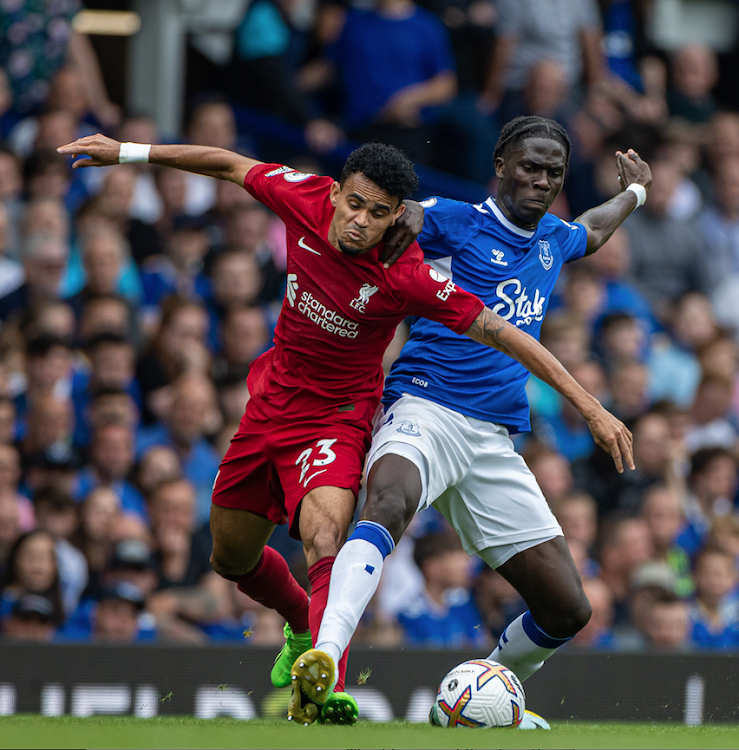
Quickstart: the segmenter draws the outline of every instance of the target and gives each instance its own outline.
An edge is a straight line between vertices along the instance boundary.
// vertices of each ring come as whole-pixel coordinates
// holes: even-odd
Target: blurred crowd
[[[183,139],[226,148],[312,171],[332,169],[324,156],[343,141],[375,139],[400,145],[416,160],[483,184],[495,195],[491,155],[501,124],[520,113],[552,117],[567,127],[574,145],[570,171],[554,212],[567,220],[618,192],[614,151],[633,147],[651,164],[654,180],[647,200],[597,254],[566,267],[546,316],[541,339],[579,382],[633,430],[636,472],[617,473],[609,456],[596,447],[581,415],[542,382],[529,381],[533,432],[515,439],[564,530],[593,608],[593,619],[566,649],[739,649],[739,312],[739,115],[715,97],[719,68],[715,51],[697,44],[666,53],[648,39],[649,1],[596,0],[380,0],[368,6],[321,1],[307,14],[301,0],[253,0],[235,33],[233,58],[223,70],[221,90],[202,93],[188,107]],[[5,638],[85,640],[282,643],[282,621],[210,570],[209,501],[213,480],[249,397],[246,380],[250,363],[270,346],[284,291],[286,254],[284,225],[237,185],[144,164],[76,170],[54,148],[99,130],[124,141],[155,143],[171,140],[146,112],[126,112],[109,101],[90,41],[70,28],[78,0],[4,0],[0,13],[0,107],[0,630]],[[433,647],[488,646],[526,606],[500,575],[467,556],[436,510],[420,513],[387,563],[382,585],[361,623],[355,642]],[[248,132],[238,132],[233,106],[247,105],[303,127],[305,152],[261,153]],[[270,542],[288,559],[298,580],[309,587],[301,546],[279,527]],[[402,324],[384,359],[388,368],[409,330]]]

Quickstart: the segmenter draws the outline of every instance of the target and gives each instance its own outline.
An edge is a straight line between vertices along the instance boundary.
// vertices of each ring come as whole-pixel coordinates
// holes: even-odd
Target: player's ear
[[[406,208],[405,204],[401,201],[398,206],[394,212],[392,216],[392,220],[391,225],[394,225],[396,222],[402,215],[405,212]]]
[[[338,201],[338,197],[341,189],[341,184],[335,181],[332,184],[330,191],[330,200],[333,206],[336,207]]]
[[[495,172],[497,176],[500,180],[503,176],[505,161],[503,157],[497,157],[494,161]]]

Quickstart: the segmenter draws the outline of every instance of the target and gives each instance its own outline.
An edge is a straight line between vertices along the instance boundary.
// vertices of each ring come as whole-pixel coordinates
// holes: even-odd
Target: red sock
[[[307,594],[294,578],[284,558],[275,550],[267,546],[256,566],[248,573],[236,580],[239,590],[264,606],[276,610],[287,622],[295,633],[309,631],[309,600]]]
[[[318,636],[323,614],[327,604],[331,571],[336,557],[324,557],[310,567],[308,573],[311,584],[311,591],[309,615],[310,627],[314,645]],[[338,671],[338,680],[335,688],[336,692],[344,692],[348,657],[349,653],[349,647],[347,647],[343,654],[337,667]]]

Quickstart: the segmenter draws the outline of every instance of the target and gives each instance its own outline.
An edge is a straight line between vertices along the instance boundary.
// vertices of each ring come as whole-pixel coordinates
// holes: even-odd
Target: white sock
[[[332,568],[327,604],[322,620],[315,647],[329,654],[337,665],[343,653],[348,646],[364,611],[378,587],[385,558],[395,546],[391,535],[381,524],[371,521],[359,521],[352,535],[337,555]]]
[[[527,611],[509,624],[500,637],[498,645],[488,657],[489,660],[499,662],[513,671],[522,682],[543,666],[545,660],[555,653],[558,648],[571,639],[569,638],[560,639],[549,636],[535,623],[531,614]]]

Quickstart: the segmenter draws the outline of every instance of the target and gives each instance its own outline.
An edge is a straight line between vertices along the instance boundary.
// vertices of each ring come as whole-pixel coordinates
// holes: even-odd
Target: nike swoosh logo
[[[300,247],[312,253],[320,256],[322,254],[321,253],[308,246],[305,242],[304,243],[305,238],[304,236],[299,239],[298,243],[299,247]]]
[[[324,472],[328,471],[327,469],[323,469],[316,472],[315,472],[306,478],[303,483],[305,488],[307,488],[307,484],[315,477]]]

